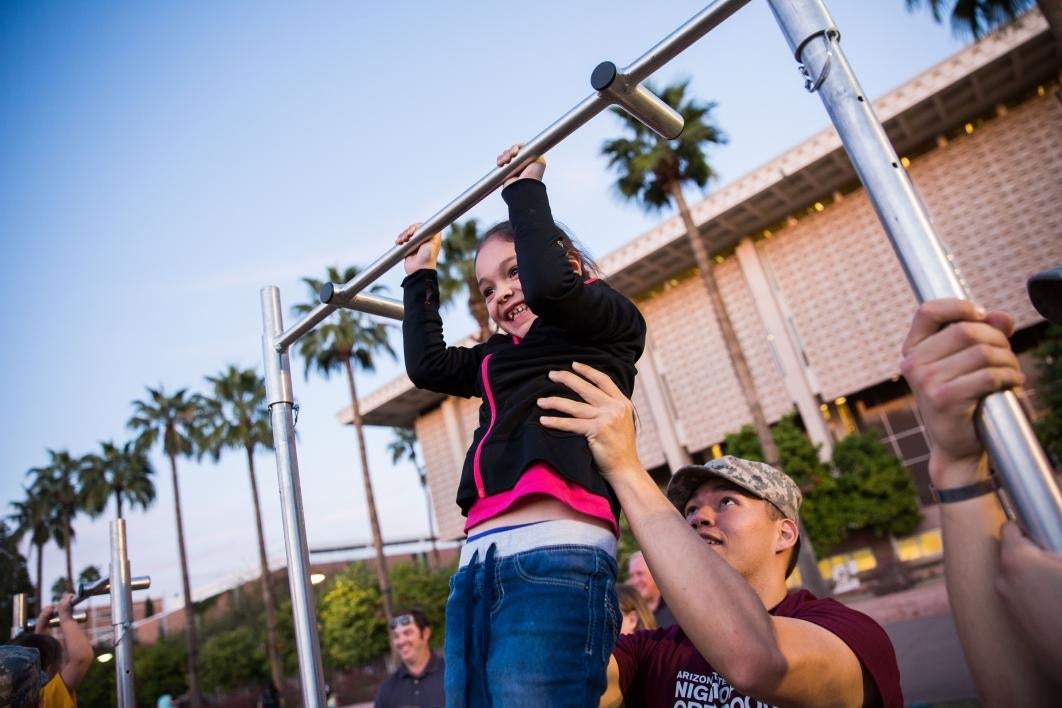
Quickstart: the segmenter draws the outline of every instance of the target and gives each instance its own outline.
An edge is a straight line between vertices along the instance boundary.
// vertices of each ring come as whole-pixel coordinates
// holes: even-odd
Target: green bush
[[[921,514],[917,501],[917,492],[909,472],[879,439],[876,430],[851,435],[835,445],[832,460],[839,472],[838,483],[838,497],[850,530],[868,529],[879,537],[889,534],[901,536],[911,534],[920,522]]]
[[[436,648],[442,648],[445,631],[445,607],[449,592],[449,579],[456,568],[455,565],[438,570],[431,570],[421,563],[401,563],[392,567],[390,576],[396,613],[415,606],[424,611],[432,625],[431,645]]]
[[[321,599],[319,614],[320,633],[324,662],[331,668],[343,670],[368,662],[388,652],[387,624],[382,611],[380,594],[375,579],[365,564],[358,563],[351,566],[335,578]]]
[[[156,643],[149,645],[138,645],[134,650],[134,670],[136,678],[136,695],[138,704],[150,708],[156,705],[158,697],[164,694],[179,696],[187,691],[185,639],[183,633],[159,639]]]
[[[228,690],[254,684],[265,683],[269,677],[264,648],[263,631],[260,624],[255,627],[249,626],[239,627],[213,636],[203,643],[199,655],[199,667],[202,686],[205,691],[212,692]]]
[[[93,661],[86,675],[77,688],[77,696],[79,705],[96,707],[117,706],[116,680],[115,673],[115,660],[103,664]],[[94,649],[97,656],[105,652],[114,652],[109,646],[99,646]],[[134,662],[134,670],[136,666]]]

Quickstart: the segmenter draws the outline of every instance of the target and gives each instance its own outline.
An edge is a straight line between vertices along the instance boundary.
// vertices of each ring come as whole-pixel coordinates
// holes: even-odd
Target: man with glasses
[[[374,704],[375,708],[396,708],[410,706],[433,708],[445,706],[444,687],[444,658],[434,653],[430,647],[431,627],[425,614],[420,609],[411,609],[392,618],[389,623],[391,643],[402,664],[379,688]]]

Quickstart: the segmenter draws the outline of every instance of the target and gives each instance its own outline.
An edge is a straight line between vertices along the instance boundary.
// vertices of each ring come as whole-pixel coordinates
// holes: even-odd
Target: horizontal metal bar
[[[87,622],[87,614],[84,610],[78,612],[72,613],[72,618],[79,623],[83,623]],[[60,626],[61,621],[58,616],[52,616],[48,622],[48,627],[52,628]],[[36,618],[27,620],[25,627],[28,629],[36,629]]]
[[[90,597],[104,595],[110,592],[110,578],[102,578],[90,584],[82,583],[79,586],[78,593],[72,602],[72,605],[76,605],[86,600]],[[131,579],[131,590],[140,590],[149,588],[151,584],[150,576],[137,576]]]
[[[332,301],[349,300],[359,293],[424,243],[472,208],[501,185],[511,176],[519,172],[531,161],[540,157],[608,106],[610,101],[596,93],[587,98],[524,145],[517,160],[491,171],[446,206],[423,222],[408,243],[393,248],[350,281],[332,292]],[[282,339],[287,338],[287,331]]]
[[[403,319],[404,306],[401,301],[391,298],[363,293],[354,296],[352,301],[340,301],[335,294],[336,285],[332,283],[325,283],[321,288],[319,295],[321,302],[338,307],[354,310],[398,320]]]
[[[749,0],[718,0],[693,17],[636,60],[622,70],[632,81],[639,83],[645,79],[724,21],[749,2]]]

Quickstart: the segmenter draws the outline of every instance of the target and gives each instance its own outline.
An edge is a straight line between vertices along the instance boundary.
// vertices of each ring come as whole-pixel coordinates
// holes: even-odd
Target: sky
[[[232,365],[261,369],[260,287],[278,285],[288,326],[293,305],[311,299],[302,277],[323,278],[327,266],[366,265],[388,251],[395,235],[411,222],[425,220],[490,171],[496,154],[515,141],[528,141],[590,94],[590,72],[603,60],[628,65],[704,7],[692,0],[540,0],[534,3],[464,2],[281,2],[93,3],[11,0],[0,4],[0,235],[6,255],[0,276],[0,313],[7,329],[0,355],[0,385],[6,394],[0,515],[22,496],[28,470],[48,463],[47,449],[96,453],[102,440],[128,441],[132,401],[147,397],[147,386],[207,392],[205,377]],[[753,2],[654,75],[656,83],[690,79],[689,95],[718,103],[712,114],[730,141],[708,152],[720,179],[709,190],[738,178],[828,126],[820,99],[806,93],[787,45],[765,2]],[[348,402],[343,376],[303,378],[303,360],[292,355],[294,391],[300,406],[298,452],[310,547],[369,542],[370,534],[353,432],[334,417]],[[256,573],[257,553],[245,458],[235,451],[218,462],[180,459],[178,467],[191,582],[195,596]],[[618,197],[599,146],[619,133],[618,118],[603,113],[550,152],[546,178],[555,215],[599,258],[644,233],[667,214],[647,214]],[[868,96],[878,97],[959,50],[964,43],[925,12],[908,14],[904,0],[833,0],[828,3],[850,63]],[[180,580],[169,463],[158,448],[152,452],[158,498],[150,510],[126,513],[132,574],[152,576],[154,596],[179,605]],[[417,473],[409,463],[393,464],[385,448],[393,431],[369,428],[367,437],[378,512],[385,540],[424,536],[428,526]],[[106,574],[113,503],[103,518],[75,518],[74,573],[93,563]],[[264,450],[256,458],[269,557],[279,566],[284,556],[274,457]],[[401,373],[401,362],[383,359],[375,374],[358,373],[359,391],[368,393]],[[467,215],[488,224],[506,217],[500,197],[493,194]],[[62,551],[49,544],[44,553],[44,588],[64,573]],[[471,332],[471,323],[456,305],[446,316],[452,338]],[[381,279],[400,298],[401,267]]]

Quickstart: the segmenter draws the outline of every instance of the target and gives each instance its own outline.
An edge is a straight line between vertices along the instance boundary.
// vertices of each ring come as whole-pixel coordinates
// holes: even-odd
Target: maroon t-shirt
[[[647,706],[651,708],[699,708],[741,706],[747,708],[767,705],[739,692],[704,659],[680,628],[676,626],[620,636],[613,652],[619,667],[621,689],[627,706]],[[868,700],[868,705],[903,708],[898,666],[893,646],[883,628],[871,618],[832,599],[819,599],[803,589],[786,596],[770,613],[775,616],[796,618],[819,625],[842,639],[856,655],[876,686],[879,694],[876,700]]]

